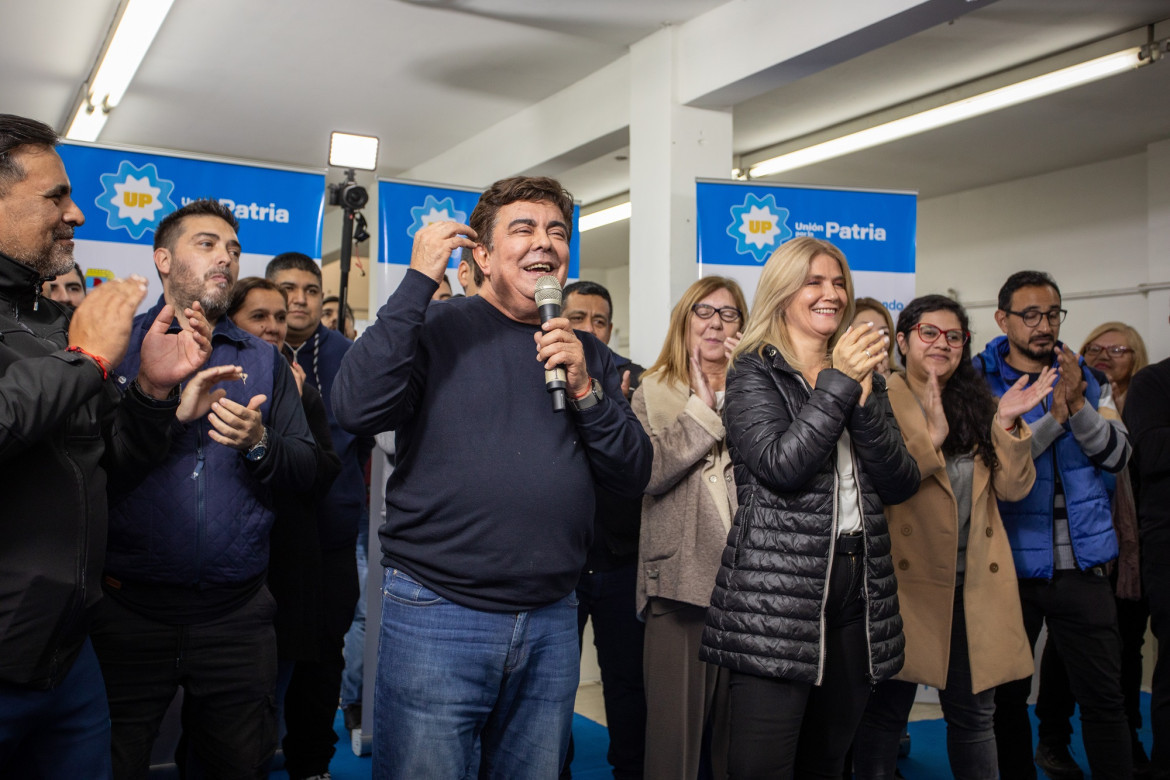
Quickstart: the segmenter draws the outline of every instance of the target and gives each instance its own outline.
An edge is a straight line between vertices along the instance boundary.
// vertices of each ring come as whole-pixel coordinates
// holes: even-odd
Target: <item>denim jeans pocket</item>
[[[386,574],[382,591],[384,596],[404,605],[421,607],[437,605],[447,602],[444,598],[412,578],[403,571],[396,569],[389,569]]]

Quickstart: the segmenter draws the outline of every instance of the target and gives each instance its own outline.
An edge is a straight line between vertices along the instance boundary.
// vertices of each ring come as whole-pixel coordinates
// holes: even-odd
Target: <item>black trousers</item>
[[[826,607],[825,662],[821,685],[735,672],[730,674],[730,740],[729,775],[733,780],[807,778],[833,778],[837,780],[842,776],[844,761],[872,690],[868,680],[868,647],[862,586],[866,561],[862,555],[837,555],[833,564]]]
[[[578,638],[581,643],[587,621],[592,617],[594,640],[602,680],[604,702],[610,742],[607,757],[615,780],[632,780],[643,777],[646,721],[646,704],[643,677],[644,625],[636,615],[636,581],[638,565],[636,561],[605,572],[587,572],[582,575],[576,590],[578,599]],[[562,777],[568,777],[574,749],[571,741]]]
[[[209,778],[266,778],[268,763],[275,749],[276,729],[275,688],[277,664],[273,619],[276,604],[265,587],[260,589],[247,603],[224,617],[194,625],[178,626],[157,622],[133,612],[107,597],[97,607],[90,635],[104,675],[111,716],[114,778],[147,778],[151,752],[162,720],[180,685],[184,688],[183,724],[188,744]]]
[[[1080,704],[1084,743],[1094,780],[1132,777],[1131,743],[1121,686],[1121,647],[1114,596],[1107,576],[1073,570],[1056,572],[1053,580],[1025,579],[1018,582],[1025,627],[1033,649],[1043,624],[1047,622],[1050,642],[1055,642],[1066,668],[1074,696]],[[1036,776],[1027,701],[1031,687],[1031,677],[999,686],[996,691],[995,733],[1002,780],[1033,780]]]
[[[355,542],[340,548],[322,551],[321,570],[323,616],[320,659],[316,661],[296,661],[285,699],[284,710],[286,734],[282,744],[285,759],[285,767],[292,779],[326,773],[335,751],[337,736],[333,727],[338,706],[344,662],[343,655],[344,637],[352,622],[359,593],[355,552]]]
[[[1072,733],[1070,720],[1073,716],[1076,701],[1073,695],[1067,672],[1054,643],[1048,642],[1045,647],[1040,666],[1041,675],[1035,710],[1039,722],[1038,737],[1041,744],[1069,746]],[[1150,615],[1148,600],[1144,597],[1139,600],[1115,599],[1122,652],[1121,663],[1121,680],[1127,720],[1134,737],[1142,725],[1140,699],[1143,670],[1142,648]]]
[[[1153,735],[1153,751],[1151,757],[1154,777],[1163,780],[1170,777],[1170,545],[1152,544],[1143,544],[1142,561],[1143,591],[1148,596],[1152,631],[1157,639],[1158,655],[1153,678],[1151,705],[1151,724]]]

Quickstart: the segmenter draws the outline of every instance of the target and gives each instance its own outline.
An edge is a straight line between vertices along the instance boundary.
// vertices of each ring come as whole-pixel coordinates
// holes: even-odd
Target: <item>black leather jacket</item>
[[[132,479],[166,451],[168,427],[178,401],[157,403],[133,389],[121,404],[112,377],[105,382],[95,364],[80,354],[66,352],[69,315],[63,307],[38,295],[42,279],[28,267],[0,254],[0,503],[0,683],[42,688],[54,687],[68,673],[87,635],[87,610],[99,599],[107,529],[106,477]]]
[[[918,489],[920,472],[904,445],[880,376],[874,376],[873,389],[865,407],[858,406],[862,386],[836,369],[821,370],[811,394],[797,373],[772,346],[765,346],[765,358],[756,353],[740,355],[728,375],[724,419],[740,502],[712,596],[700,653],[701,659],[742,672],[819,684],[824,670],[823,613],[838,524],[836,464],[837,442],[845,428],[850,434],[861,500],[866,554],[865,596],[870,657],[867,673],[873,683],[889,678],[902,667],[904,643],[883,504],[905,501]]]

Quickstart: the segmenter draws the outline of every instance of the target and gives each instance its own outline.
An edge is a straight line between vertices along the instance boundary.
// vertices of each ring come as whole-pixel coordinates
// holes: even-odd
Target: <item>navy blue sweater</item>
[[[605,400],[584,412],[553,413],[533,337],[538,327],[513,321],[481,297],[454,299],[429,307],[437,283],[412,269],[344,360],[333,387],[333,407],[340,425],[361,436],[391,430],[397,431],[397,465],[387,485],[387,519],[380,531],[384,565],[399,568],[451,601],[476,609],[506,611],[535,608],[553,603],[575,589],[591,538],[595,484],[629,497],[639,496],[648,480],[652,454],[650,442],[621,393],[609,350],[592,336],[580,333],[590,374],[604,384]]]

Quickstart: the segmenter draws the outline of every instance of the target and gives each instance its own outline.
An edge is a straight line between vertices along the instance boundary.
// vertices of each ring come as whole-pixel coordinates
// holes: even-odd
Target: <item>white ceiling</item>
[[[105,128],[101,142],[166,148],[315,168],[324,167],[329,131],[338,129],[381,137],[379,176],[392,176],[419,165],[623,56],[629,45],[667,24],[680,24],[720,5],[724,0],[332,0],[177,0],[137,76]],[[1020,65],[1170,18],[1169,0],[954,0],[955,19],[788,83],[733,107],[735,155],[742,155]],[[916,137],[776,177],[787,182],[918,190],[923,198],[1140,152],[1151,142],[1170,137],[1170,64],[1161,64]],[[91,68],[118,5],[117,0],[0,0],[0,111],[37,117],[60,128]],[[586,205],[628,190],[627,134],[615,133],[590,147],[591,160],[558,163],[555,173]],[[597,265],[625,265],[629,236],[622,225],[587,233],[588,262]],[[744,46],[766,46],[746,32]]]

